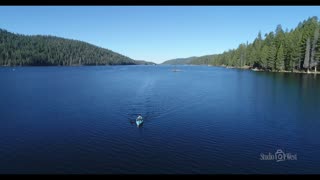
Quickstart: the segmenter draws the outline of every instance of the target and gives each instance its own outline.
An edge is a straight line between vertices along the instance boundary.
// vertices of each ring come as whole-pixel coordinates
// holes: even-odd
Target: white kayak
[[[138,126],[139,126],[143,123],[143,119],[140,115],[136,120],[137,127]]]

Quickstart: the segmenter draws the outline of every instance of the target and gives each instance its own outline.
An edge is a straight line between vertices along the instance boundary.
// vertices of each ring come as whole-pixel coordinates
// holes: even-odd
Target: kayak
[[[143,119],[140,115],[136,120],[137,127],[138,126],[139,126],[143,123]]]
[[[143,120],[136,120],[137,127],[138,126],[140,126],[143,122]]]

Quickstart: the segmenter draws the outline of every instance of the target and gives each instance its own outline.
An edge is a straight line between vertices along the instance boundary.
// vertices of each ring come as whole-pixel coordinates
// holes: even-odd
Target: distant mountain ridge
[[[148,61],[142,60],[135,60],[137,65],[156,65],[156,63]]]
[[[191,63],[191,61],[199,57],[193,56],[192,57],[184,58],[179,58],[168,60],[163,62],[162,64],[173,65],[189,64]]]

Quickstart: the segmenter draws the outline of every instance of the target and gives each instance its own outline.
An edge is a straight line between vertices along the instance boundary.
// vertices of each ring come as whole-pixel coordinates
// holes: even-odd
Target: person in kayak
[[[137,118],[137,120],[142,120],[142,117],[140,113]]]

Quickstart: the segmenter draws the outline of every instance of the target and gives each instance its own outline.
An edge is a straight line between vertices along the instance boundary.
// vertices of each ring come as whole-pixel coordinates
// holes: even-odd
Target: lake
[[[260,174],[296,174],[311,174],[320,172],[320,117],[320,75],[256,72],[245,70],[200,66],[177,66],[181,72],[171,72],[173,66],[103,66],[81,67],[0,67],[0,174],[58,173],[79,174],[93,173],[106,174]],[[139,113],[145,118],[142,127],[137,127],[134,121]]]

